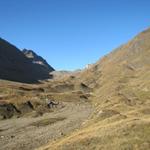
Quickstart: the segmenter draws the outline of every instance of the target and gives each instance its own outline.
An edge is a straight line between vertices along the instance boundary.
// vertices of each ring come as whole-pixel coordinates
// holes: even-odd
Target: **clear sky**
[[[38,54],[45,58],[51,66],[58,70],[72,70],[82,68],[87,64],[96,62],[99,58],[111,51],[113,49],[126,42],[138,33],[143,30],[150,26],[150,0],[0,0],[0,37],[4,38],[21,49],[25,48],[34,50]]]

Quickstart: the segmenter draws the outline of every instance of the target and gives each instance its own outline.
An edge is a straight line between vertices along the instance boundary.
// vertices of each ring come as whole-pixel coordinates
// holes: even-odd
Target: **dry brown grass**
[[[150,106],[150,43],[150,30],[146,30],[148,31],[143,32],[128,43],[120,47],[108,55],[103,58],[91,67],[91,68],[83,70],[80,74],[77,75],[75,81],[77,82],[79,81],[84,83],[90,87],[93,88],[92,92],[92,103],[95,108],[95,110],[90,120],[80,130],[73,133],[69,135],[62,139],[57,140],[53,143],[50,143],[45,146],[41,147],[40,150],[47,150],[51,149],[62,150],[86,150],[84,149],[93,150],[109,150],[107,149],[116,150],[150,150],[150,114],[149,110]]]
[[[122,46],[100,60],[90,68],[84,70],[78,74],[73,79],[68,76],[63,78],[47,82],[40,85],[22,85],[18,84],[14,85],[9,83],[5,86],[6,82],[0,89],[1,93],[5,95],[7,99],[18,103],[20,98],[24,99],[31,98],[36,100],[37,97],[43,100],[47,97],[62,102],[78,101],[87,102],[91,102],[95,109],[90,119],[78,130],[69,135],[67,135],[62,138],[48,144],[40,148],[40,150],[46,150],[50,149],[57,150],[86,150],[84,149],[93,150],[109,150],[107,149],[116,150],[150,150],[150,75],[150,30],[148,30],[135,37],[133,40]],[[20,86],[26,87],[20,90]],[[45,91],[38,91],[42,88]],[[82,86],[82,83],[88,87]],[[45,124],[50,123],[46,121]],[[86,95],[88,99],[85,98]]]

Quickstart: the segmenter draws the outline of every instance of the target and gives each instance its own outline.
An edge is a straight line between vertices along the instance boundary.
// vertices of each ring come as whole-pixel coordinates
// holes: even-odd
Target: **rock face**
[[[25,56],[19,49],[6,41],[4,39],[0,38],[0,79],[2,79],[14,81],[27,83],[31,83],[38,82],[38,80],[42,80],[50,78],[49,72],[53,70],[54,69],[50,69],[43,67],[44,66],[36,63],[32,63],[30,59]]]
[[[10,103],[10,104],[5,103],[3,104],[0,103],[0,121],[2,119],[6,119],[10,118],[14,115],[17,114],[15,115],[21,114],[21,111],[18,110],[15,105]]]
[[[51,67],[47,62],[47,61],[40,56],[38,56],[35,52],[31,50],[23,49],[23,51],[22,51],[27,58],[34,64],[42,65],[40,66],[44,68],[42,69],[44,69],[50,72],[55,70],[54,69],[54,68]]]

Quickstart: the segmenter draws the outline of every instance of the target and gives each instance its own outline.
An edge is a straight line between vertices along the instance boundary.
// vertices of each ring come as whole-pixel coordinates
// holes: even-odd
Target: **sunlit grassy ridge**
[[[65,137],[65,138],[54,141],[54,142],[40,148],[46,150],[50,149],[73,150],[100,150],[98,149],[106,150],[110,149],[115,150],[148,150],[150,147],[150,28],[137,36],[132,40],[118,48],[108,55],[104,57],[99,61],[88,69],[83,70],[80,74],[76,76],[77,81],[81,81],[93,89],[92,94],[91,101],[95,109],[92,116],[83,127],[79,130]]]

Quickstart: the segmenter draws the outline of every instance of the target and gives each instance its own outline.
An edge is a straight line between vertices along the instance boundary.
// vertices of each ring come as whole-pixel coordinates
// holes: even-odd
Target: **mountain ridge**
[[[47,68],[39,64],[33,64],[30,59],[25,56],[22,51],[18,49],[18,48],[11,44],[7,41],[1,38],[0,39],[0,77],[1,79],[10,80],[14,81],[30,83],[34,82],[38,82],[38,80],[42,80],[47,79],[52,77],[48,74],[55,69],[49,66],[49,69],[47,64]],[[30,73],[30,74],[28,73],[29,71]]]
[[[47,61],[40,56],[38,55],[32,50],[23,49],[22,51],[25,56],[34,64],[38,64],[42,66],[50,72],[55,70],[54,69],[54,68],[51,67],[47,62]]]
[[[70,135],[41,147],[39,150],[49,149],[59,150],[57,149],[66,150],[87,149],[91,150],[100,149],[107,150],[111,148],[113,150],[137,149],[138,150],[149,149],[150,145],[150,141],[149,137],[150,133],[150,93],[150,35],[150,29],[147,29],[136,36],[131,40],[102,58],[90,67],[87,69],[82,70],[82,72],[76,76],[74,83],[81,82],[93,89],[90,93],[91,97],[90,100],[94,107],[94,111],[90,118],[86,121],[86,125],[83,125],[82,128],[74,132]],[[67,81],[73,82],[69,78],[65,80]]]
[[[0,90],[2,94],[0,98],[3,106],[10,108],[9,104],[13,104],[22,114],[19,114],[13,111],[11,116],[5,116],[11,113],[7,109],[1,108],[4,113],[2,117],[9,118],[14,117],[15,124],[11,124],[12,120],[5,120],[1,127],[3,132],[10,136],[10,140],[4,137],[0,142],[4,149],[10,149],[14,148],[18,150],[23,149],[25,150],[39,148],[39,150],[77,150],[84,149],[93,150],[98,149],[107,150],[111,148],[113,150],[148,150],[150,146],[150,74],[150,30],[142,32],[125,44],[114,50],[110,54],[106,55],[96,62],[83,70],[78,72],[51,72],[55,76],[53,80],[48,80],[39,84],[25,84],[12,82],[0,81]],[[49,99],[56,103],[58,107],[56,107],[49,109],[47,106],[47,100]],[[20,128],[20,121],[24,120],[26,124],[24,128]],[[11,125],[12,129],[7,131],[8,125]],[[21,147],[25,142],[28,147]],[[28,107],[32,104],[34,110]],[[31,124],[38,127],[31,128]],[[16,132],[16,128],[18,128],[20,132]],[[11,135],[16,135],[12,139]],[[90,105],[87,108],[86,105]],[[26,117],[27,114],[28,120]],[[70,120],[68,117],[69,114]]]

